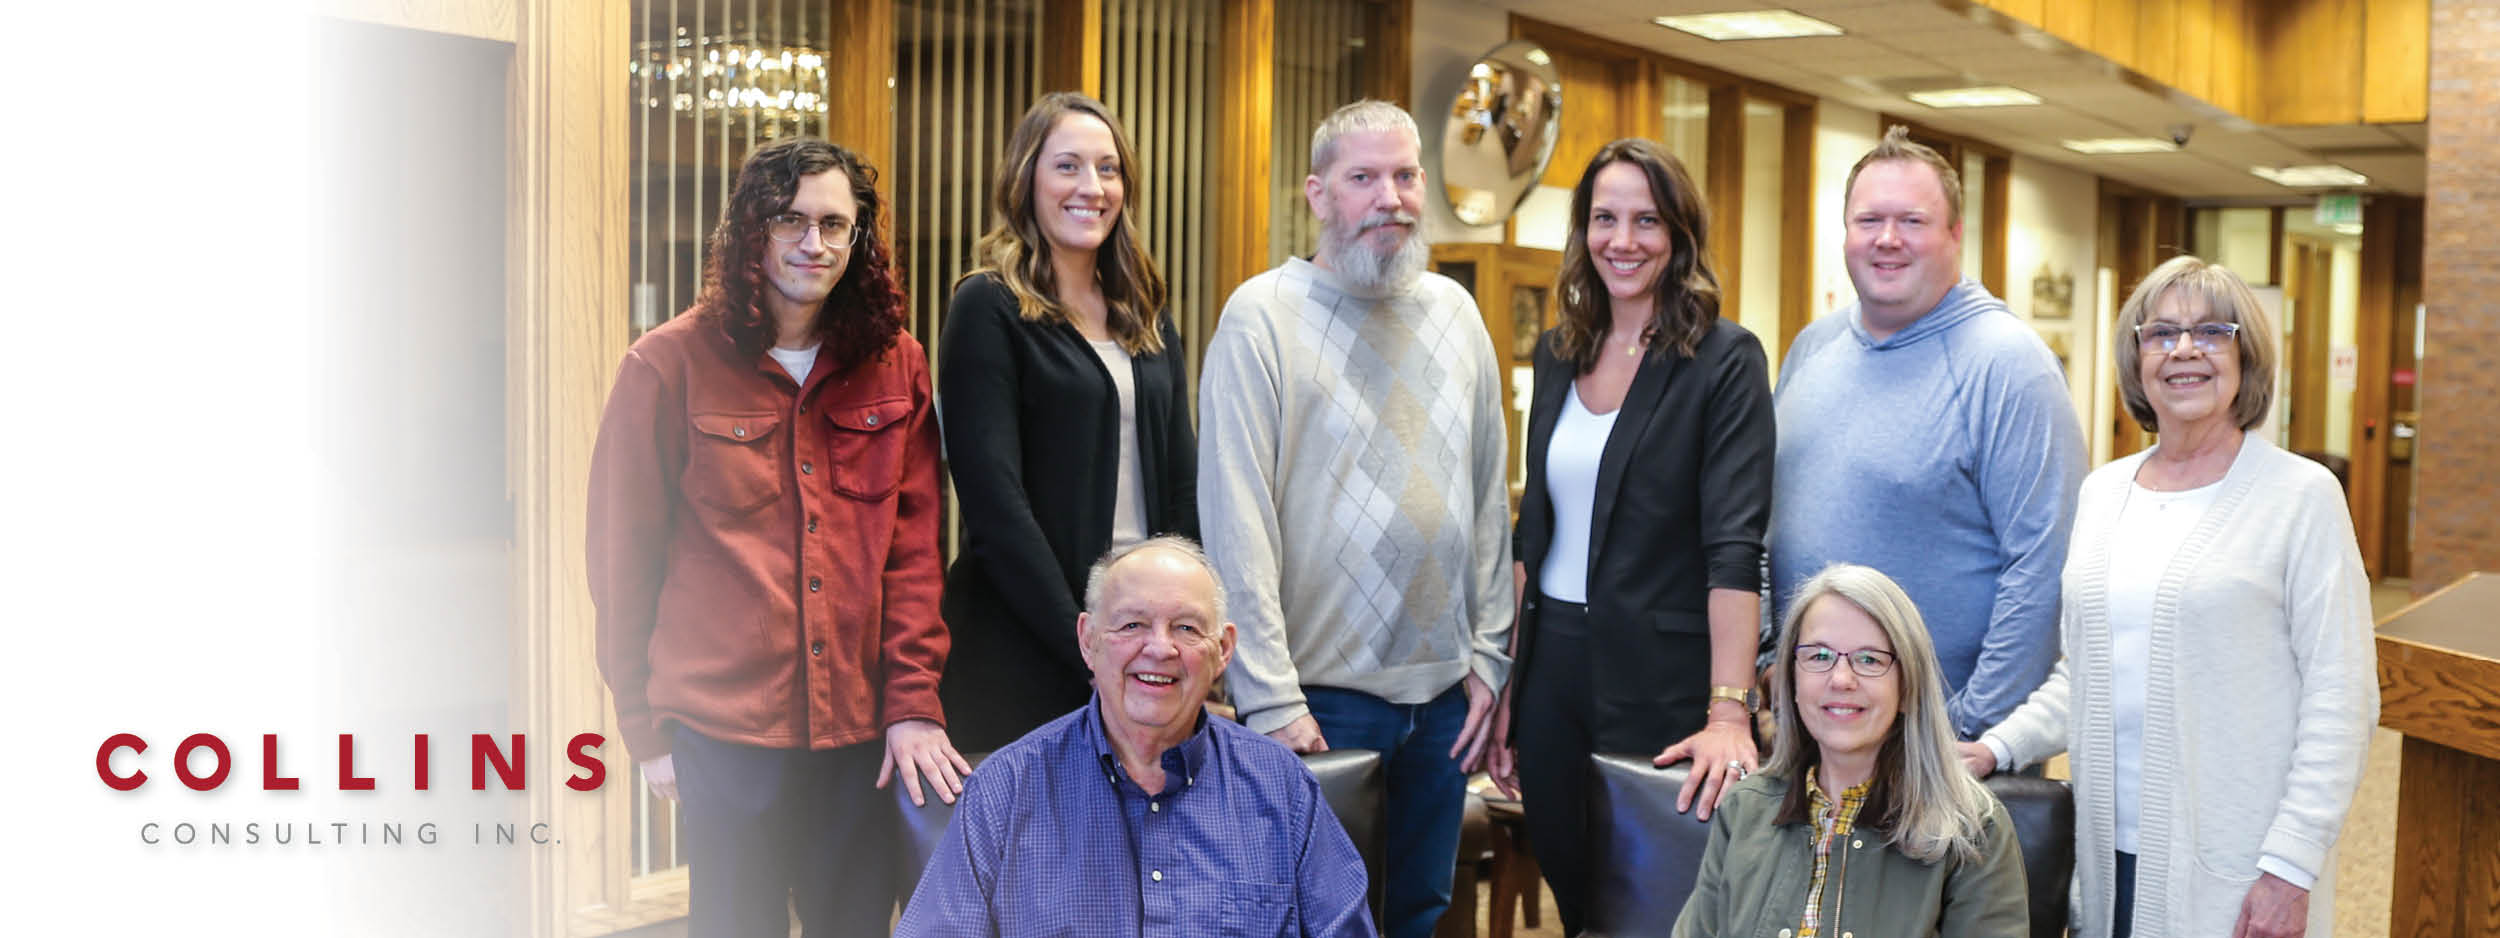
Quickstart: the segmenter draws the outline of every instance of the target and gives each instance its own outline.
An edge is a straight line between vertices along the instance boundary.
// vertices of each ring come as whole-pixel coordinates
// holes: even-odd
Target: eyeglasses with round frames
[[[784,213],[767,218],[768,233],[775,241],[795,242],[802,241],[811,227],[818,231],[825,247],[835,250],[846,249],[854,244],[859,230],[850,220],[837,217],[830,217],[813,222],[804,215],[793,213]]]
[[[1795,660],[1800,670],[1811,673],[1827,673],[1845,657],[1851,670],[1860,676],[1870,678],[1881,677],[1893,667],[1895,657],[1892,653],[1875,649],[1862,649],[1845,653],[1821,644],[1801,644],[1795,648]]]
[[[2140,350],[2156,350],[2167,353],[2175,350],[2182,336],[2191,336],[2196,347],[2209,354],[2218,354],[2234,346],[2236,334],[2240,329],[2240,323],[2211,322],[2185,326],[2164,322],[2141,323],[2134,327]]]

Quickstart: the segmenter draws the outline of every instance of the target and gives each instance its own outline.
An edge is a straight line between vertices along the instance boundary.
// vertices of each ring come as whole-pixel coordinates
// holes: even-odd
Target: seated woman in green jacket
[[[2024,866],[2007,811],[1959,764],[1944,706],[1945,694],[1931,641],[1915,606],[1893,581],[1869,567],[1834,564],[1800,586],[1780,632],[1781,662],[1770,670],[1778,730],[1771,760],[1759,773],[1738,783],[1719,805],[1695,887],[1674,928],[1676,938],[1692,936],[1922,936],[1998,938],[2028,933]]]

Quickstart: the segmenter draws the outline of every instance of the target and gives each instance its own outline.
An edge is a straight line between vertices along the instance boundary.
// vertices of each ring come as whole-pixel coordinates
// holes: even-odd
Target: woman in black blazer
[[[1167,290],[1130,213],[1141,196],[1132,151],[1118,122],[1100,102],[1076,93],[1052,93],[1037,101],[1015,128],[993,189],[1000,220],[977,245],[985,266],[959,280],[938,348],[940,422],[968,543],[948,573],[941,609],[953,640],[940,688],[952,739],[964,753],[993,750],[1086,703],[1091,688],[1074,633],[1087,569],[1108,548],[1165,532],[1196,536],[1194,437],[1189,422],[1182,345],[1164,306]]]
[[[1755,675],[1763,535],[1769,514],[1774,428],[1765,352],[1753,334],[1717,315],[1719,288],[1707,262],[1705,205],[1680,161],[1651,141],[1627,138],[1602,147],[1573,191],[1572,229],[1563,258],[1560,324],[1537,342],[1525,484],[1516,534],[1522,602],[1506,725],[1498,725],[1493,774],[1507,790],[1524,794],[1528,830],[1568,935],[1586,928],[1592,824],[1585,796],[1590,753],[1655,753],[1659,765],[1694,758],[1703,818],[1727,786],[1759,763],[1749,712]]]

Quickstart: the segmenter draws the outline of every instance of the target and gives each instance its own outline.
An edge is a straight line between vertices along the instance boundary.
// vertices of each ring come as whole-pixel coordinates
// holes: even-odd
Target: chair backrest
[[[1385,790],[1386,767],[1378,751],[1345,749],[1303,755],[1304,762],[1317,777],[1326,801],[1362,857],[1368,878],[1368,900],[1377,922],[1383,907],[1383,868],[1386,846]]]
[[[924,785],[925,805],[914,806],[903,784],[891,784],[898,811],[896,830],[897,865],[906,875],[898,878],[901,897],[908,901],[927,862],[934,853],[954,814],[954,805],[926,793]],[[962,753],[963,758],[976,768],[990,753]]]
[[[2058,938],[2064,934],[2068,920],[2069,886],[2075,862],[2075,810],[2071,787],[2065,782],[2030,776],[1999,774],[1987,778],[1986,785],[2007,810],[2012,819],[2025,862],[2032,938]]]
[[[1383,861],[1386,847],[1385,802],[1385,767],[1377,751],[1348,749],[1303,755],[1303,760],[1319,780],[1324,798],[1360,853],[1368,875],[1370,902],[1376,917],[1381,910]],[[930,796],[925,805],[914,806],[900,784],[894,787],[899,816],[897,828],[898,864],[908,874],[901,889],[905,900],[941,840],[954,813],[954,806]],[[989,753],[968,753],[963,756],[976,767]]]
[[[1694,885],[1709,833],[1709,824],[1676,810],[1676,798],[1691,764],[1682,763],[1662,769],[1651,764],[1649,755],[1592,755],[1592,787],[1588,809],[1596,827],[1591,845],[1594,877],[1591,887],[1588,929],[1591,933],[1620,938],[1668,935]]]
[[[1589,932],[1614,938],[1668,935],[1694,885],[1708,838],[1708,824],[1675,810],[1675,800],[1689,770],[1689,762],[1662,769],[1652,766],[1647,755],[1593,755],[1590,815],[1598,824],[1592,844],[1596,876],[1592,885]],[[2063,782],[2034,777],[2002,774],[1990,777],[1985,784],[2010,813],[2025,862],[2032,938],[2058,938],[2064,934],[2068,915],[2069,882],[2074,866],[2074,806],[2070,787]]]

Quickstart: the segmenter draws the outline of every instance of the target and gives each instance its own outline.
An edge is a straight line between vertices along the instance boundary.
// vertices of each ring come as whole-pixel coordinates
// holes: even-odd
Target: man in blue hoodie
[[[1775,491],[1769,550],[1776,617],[1793,588],[1832,562],[1875,566],[1904,586],[1928,625],[1949,686],[1948,715],[1960,738],[1970,740],[2001,720],[2043,682],[2057,658],[2060,578],[2086,455],[2080,428],[2057,361],[2034,331],[1977,281],[1962,276],[1962,189],[1951,164],[1896,126],[1853,167],[1847,181],[1845,257],[1858,302],[1811,324],[1791,343],[1778,379]]]

